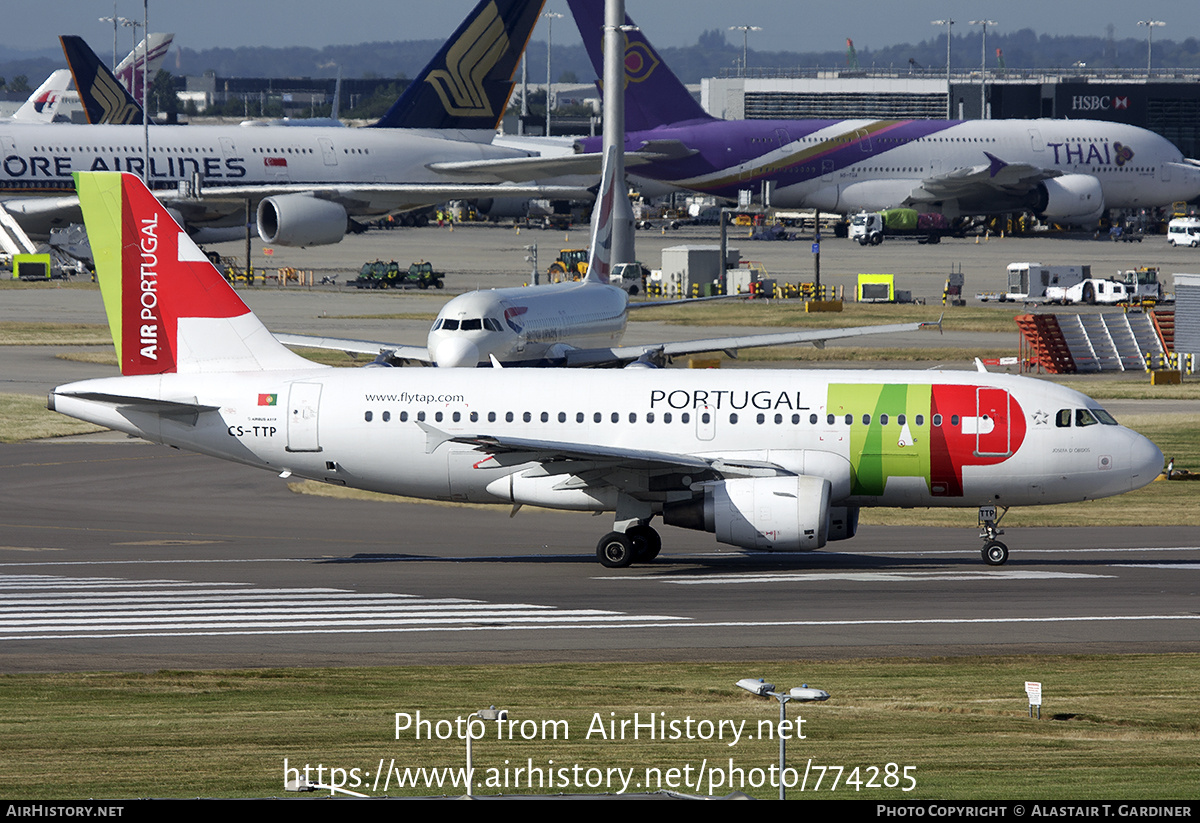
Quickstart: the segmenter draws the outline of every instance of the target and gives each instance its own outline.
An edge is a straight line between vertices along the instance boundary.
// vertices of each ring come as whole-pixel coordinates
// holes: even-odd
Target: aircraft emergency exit
[[[333,369],[305,361],[277,342],[137,177],[112,173],[80,173],[77,183],[122,375],[59,386],[47,398],[50,409],[150,440],[295,477],[427,499],[524,504],[578,511],[615,512],[615,527],[598,541],[598,559],[615,568],[656,557],[662,541],[650,521],[712,532],[722,544],[769,551],[808,551],[854,535],[861,506],[978,507],[985,523],[984,559],[994,565],[1007,561],[995,509],[1093,499],[1126,492],[1150,483],[1162,467],[1162,454],[1152,442],[1117,423],[1098,403],[1073,390],[1028,378],[975,372],[902,371],[385,369]]]

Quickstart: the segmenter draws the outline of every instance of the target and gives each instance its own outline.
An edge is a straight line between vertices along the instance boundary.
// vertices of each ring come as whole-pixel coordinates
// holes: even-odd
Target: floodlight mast
[[[948,18],[932,21],[931,24],[937,26],[946,26],[947,32],[946,84],[947,104],[946,120],[952,119],[951,63],[951,39],[952,27],[955,22],[953,19]]]
[[[777,730],[779,741],[779,800],[785,800],[785,790],[784,771],[786,759],[786,737],[782,732],[786,718],[785,707],[787,702],[819,702],[828,700],[830,696],[827,691],[810,687],[806,684],[793,688],[787,693],[775,692],[775,685],[760,678],[742,678],[736,685],[756,695],[775,698],[779,701],[780,715],[779,726]]]

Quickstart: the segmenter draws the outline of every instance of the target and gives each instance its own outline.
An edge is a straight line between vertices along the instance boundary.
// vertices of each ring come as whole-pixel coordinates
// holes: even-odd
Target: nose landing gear
[[[1009,552],[1007,546],[995,538],[1005,533],[998,527],[1000,522],[1009,510],[1005,506],[997,518],[997,509],[995,505],[979,506],[979,524],[981,528],[980,537],[986,541],[981,553],[984,562],[992,566],[1000,566],[1007,562]]]

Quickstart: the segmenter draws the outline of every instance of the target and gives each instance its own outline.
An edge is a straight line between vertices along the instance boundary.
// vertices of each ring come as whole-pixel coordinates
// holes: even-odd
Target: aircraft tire
[[[1006,545],[998,541],[991,541],[984,546],[981,553],[985,562],[989,565],[994,566],[1004,565],[1008,558],[1009,553]]]
[[[647,525],[639,525],[627,528],[626,536],[633,541],[635,562],[648,562],[657,557],[661,550],[662,546],[661,538],[657,531]]]
[[[597,546],[597,556],[601,564],[607,568],[625,568],[633,563],[635,554],[635,542],[625,534],[610,532],[601,539]]]

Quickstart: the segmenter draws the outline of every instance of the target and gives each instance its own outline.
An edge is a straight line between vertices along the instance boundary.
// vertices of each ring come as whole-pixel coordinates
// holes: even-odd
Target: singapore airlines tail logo
[[[438,94],[447,113],[453,116],[495,117],[494,112],[483,85],[485,78],[509,47],[509,38],[494,1],[472,23],[458,40],[446,52],[446,68],[430,72],[427,80]]]
[[[141,119],[140,114],[132,103],[127,102],[125,93],[116,85],[116,80],[112,76],[98,72],[92,84],[91,93],[100,104],[103,110],[103,114],[99,122],[105,124],[131,124]]]

